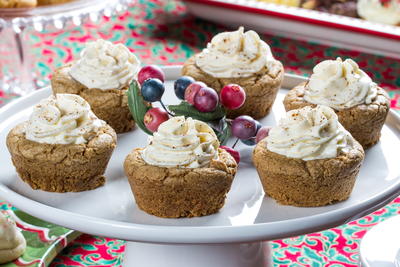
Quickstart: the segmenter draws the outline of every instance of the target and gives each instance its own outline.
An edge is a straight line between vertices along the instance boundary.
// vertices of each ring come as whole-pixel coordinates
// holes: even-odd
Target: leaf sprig
[[[219,120],[206,122],[208,123],[208,124],[214,131],[221,144],[221,145],[225,145],[231,135],[230,126],[226,119],[225,115],[224,117]]]
[[[140,93],[139,83],[135,80],[134,79],[131,83],[127,92],[128,102],[128,106],[133,117],[138,127],[148,134],[150,135],[154,134],[149,130],[148,130],[144,123],[144,117],[146,113],[151,107],[150,105],[147,105]]]
[[[182,101],[179,105],[168,105],[168,109],[173,112],[176,116],[182,116],[191,117],[194,119],[200,120],[206,122],[211,121],[218,120],[226,116],[226,112],[224,108],[220,105],[218,105],[216,109],[212,112],[202,112],[198,111],[195,107],[186,101]]]

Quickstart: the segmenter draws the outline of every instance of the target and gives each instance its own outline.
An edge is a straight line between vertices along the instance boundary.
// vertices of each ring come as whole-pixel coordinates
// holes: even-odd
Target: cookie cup
[[[37,6],[37,0],[0,0],[0,8],[32,8]]]
[[[38,4],[41,5],[49,5],[60,4],[70,2],[74,0],[38,0]]]
[[[370,104],[362,104],[349,108],[341,110],[334,110],[338,117],[339,122],[343,125],[346,130],[350,132],[353,137],[366,149],[377,143],[379,141],[381,134],[381,130],[384,124],[390,108],[388,100],[386,104],[378,101],[375,101]],[[315,107],[317,105],[307,102],[304,98],[306,82],[297,86],[288,92],[283,101],[286,111],[297,109],[307,106]],[[378,97],[389,99],[386,92],[383,88],[378,87]]]
[[[226,195],[230,188],[237,169],[237,164],[230,154],[224,150],[218,149],[219,160],[212,160],[209,167],[197,168],[169,168],[156,166],[147,164],[141,157],[142,148],[136,148],[126,158],[124,164],[124,168],[136,202],[139,208],[148,213],[160,217],[171,218],[204,216],[218,212],[224,206]]]
[[[107,90],[97,89],[90,89],[74,79],[69,74],[72,64],[68,64],[55,71],[51,80],[52,89],[54,94],[64,93],[77,94],[86,100],[90,105],[92,110],[97,117],[105,121],[118,133],[128,132],[134,128],[135,124],[129,109],[126,92],[127,94],[128,87],[121,89],[111,89]]]
[[[106,125],[100,128],[92,139],[87,144],[48,144],[40,143],[28,140],[25,136],[25,123],[21,123],[12,129],[8,134],[6,143],[14,165],[20,177],[34,189],[38,189],[51,192],[76,192],[90,190],[104,185],[106,179],[103,175],[105,171],[109,160],[116,145],[116,133],[110,126]]]
[[[16,238],[17,238],[18,245],[16,247],[9,249],[1,249],[0,252],[0,264],[5,264],[13,261],[23,255],[26,249],[26,241],[22,234],[19,232]]]
[[[364,158],[364,151],[360,144],[354,140],[354,145],[348,153],[341,153],[335,158],[305,161],[301,159],[290,158],[270,151],[267,148],[266,138],[256,145],[253,155],[253,160],[263,186],[265,193],[276,200],[280,204],[297,206],[302,207],[311,207],[322,206],[345,200],[350,196],[357,176]]]
[[[196,65],[195,56],[193,56],[186,61],[182,70],[182,75],[190,76],[194,78],[195,80],[203,82],[215,90],[219,93],[224,86],[230,84],[238,84],[243,87],[246,93],[246,100],[243,106],[236,110],[227,110],[228,117],[233,118],[242,115],[249,115],[256,119],[264,118],[269,112],[275,100],[278,91],[282,83],[284,75],[284,69],[282,63],[278,61],[273,62],[273,66],[270,71],[266,67],[249,77],[233,78],[217,78],[210,75],[203,71]]]

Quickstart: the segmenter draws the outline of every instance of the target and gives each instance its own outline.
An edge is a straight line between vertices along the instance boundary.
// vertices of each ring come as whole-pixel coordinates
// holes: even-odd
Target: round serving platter
[[[198,244],[246,242],[277,239],[316,231],[339,225],[359,217],[389,202],[400,192],[400,167],[397,156],[400,150],[400,117],[391,111],[382,132],[381,141],[366,152],[366,157],[352,194],[348,200],[324,207],[304,208],[280,205],[270,198],[265,196],[256,171],[252,163],[251,157],[253,148],[240,143],[237,148],[240,152],[242,157],[238,172],[224,206],[219,213],[209,216],[186,219],[164,219],[149,215],[139,209],[136,205],[123,170],[123,162],[126,156],[133,148],[146,146],[148,136],[139,129],[118,136],[118,144],[106,171],[107,180],[106,185],[95,190],[78,193],[51,193],[33,190],[19,178],[12,164],[5,144],[6,136],[10,129],[20,122],[27,119],[33,106],[50,94],[51,90],[47,87],[17,100],[0,110],[0,160],[1,164],[0,185],[0,196],[22,210],[47,221],[82,232],[133,241],[155,243]],[[305,80],[302,76],[286,75],[284,82],[270,114],[260,121],[265,125],[275,125],[284,114],[282,100],[288,89]],[[168,81],[164,99],[165,103],[178,103],[172,88],[172,81],[180,75],[180,66],[164,67]],[[235,140],[229,140],[228,145],[232,144]]]

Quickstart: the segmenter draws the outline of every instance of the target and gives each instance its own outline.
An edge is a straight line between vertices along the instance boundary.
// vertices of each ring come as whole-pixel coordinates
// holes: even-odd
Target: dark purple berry
[[[181,77],[175,81],[174,86],[174,90],[176,95],[179,99],[184,100],[185,98],[185,91],[187,87],[195,81],[192,77],[187,76],[183,76]]]
[[[233,120],[231,129],[232,131],[232,135],[240,139],[246,140],[256,136],[257,128],[256,121],[251,117],[246,115],[242,115]]]
[[[215,110],[218,104],[218,95],[215,90],[212,89],[208,87],[203,87],[199,89],[194,98],[194,107],[201,112],[211,112]]]
[[[249,146],[254,146],[256,143],[256,137],[254,137],[256,136],[252,137],[248,139],[241,139],[241,142]],[[262,126],[262,124],[258,121],[256,119],[256,135],[257,137],[257,133]]]

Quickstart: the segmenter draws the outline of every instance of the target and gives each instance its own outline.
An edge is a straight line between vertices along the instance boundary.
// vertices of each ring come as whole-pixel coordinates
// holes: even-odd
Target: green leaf
[[[217,136],[217,137],[219,140],[221,145],[226,145],[226,144],[228,140],[231,135],[231,133],[229,125],[227,122],[225,117],[224,117],[217,121],[213,121],[207,122],[214,131]]]
[[[152,136],[152,131],[148,130],[144,123],[144,118],[145,114],[151,107],[147,105],[146,104],[141,95],[140,92],[139,86],[136,80],[133,80],[131,83],[127,92],[128,100],[128,106],[133,117],[138,127],[148,134]]]
[[[168,105],[168,109],[173,112],[176,116],[180,116],[191,117],[194,119],[200,120],[206,122],[211,121],[218,120],[222,118],[226,115],[226,112],[224,108],[220,105],[218,105],[216,109],[212,112],[201,112],[197,110],[194,106],[189,103],[185,101],[183,101],[178,105]]]

